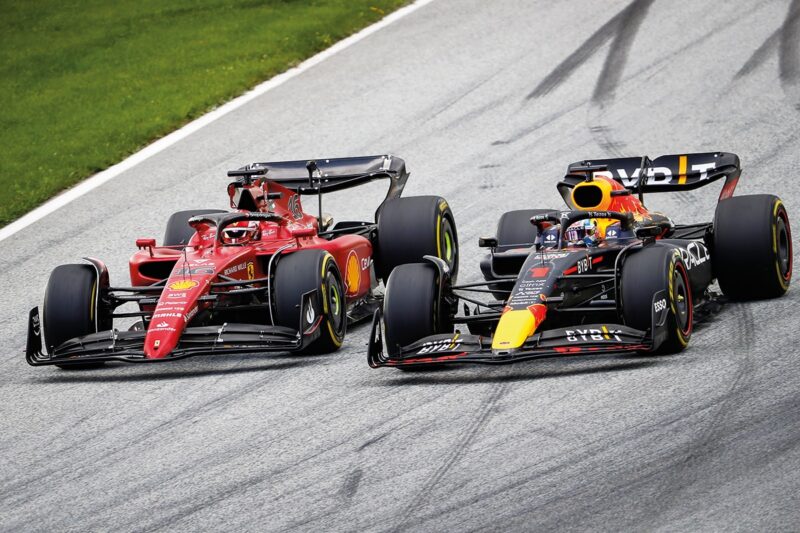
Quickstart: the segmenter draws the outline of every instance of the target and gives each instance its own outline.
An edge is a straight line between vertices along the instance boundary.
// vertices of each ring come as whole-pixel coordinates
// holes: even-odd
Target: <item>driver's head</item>
[[[585,219],[574,223],[568,227],[565,233],[565,239],[570,246],[596,246],[598,242],[597,224],[594,219]]]
[[[242,221],[230,225],[224,228],[222,232],[222,240],[224,244],[240,245],[258,239],[258,233],[259,227],[257,222],[253,221]]]

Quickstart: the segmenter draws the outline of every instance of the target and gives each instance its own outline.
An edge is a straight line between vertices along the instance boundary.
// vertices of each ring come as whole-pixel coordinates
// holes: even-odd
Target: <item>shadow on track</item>
[[[585,358],[570,361],[562,360],[558,368],[552,368],[553,360],[549,360],[548,368],[542,368],[542,362],[519,363],[526,368],[519,367],[512,373],[507,373],[508,366],[505,372],[500,373],[493,369],[489,369],[484,373],[466,373],[467,368],[463,368],[464,374],[449,373],[453,368],[438,368],[426,370],[418,370],[394,376],[388,380],[373,386],[401,386],[434,384],[438,386],[504,382],[530,381],[583,375],[608,373],[626,371],[647,368],[668,363],[667,359],[663,357],[652,357],[645,359],[637,355],[637,360],[631,360],[629,356],[616,356],[617,358],[611,361]],[[582,368],[566,368],[579,363]],[[474,370],[479,365],[471,365],[470,369]]]
[[[218,375],[233,374],[243,374],[257,372],[274,371],[311,366],[324,361],[320,356],[298,356],[293,360],[274,361],[250,366],[242,366],[243,360],[239,358],[237,366],[225,368],[214,367],[206,368],[195,366],[191,368],[177,369],[171,366],[181,363],[149,364],[144,365],[128,364],[112,365],[92,370],[59,370],[49,375],[36,376],[28,382],[39,384],[68,383],[101,383],[124,382],[156,381],[188,379]],[[126,373],[115,372],[122,370]]]

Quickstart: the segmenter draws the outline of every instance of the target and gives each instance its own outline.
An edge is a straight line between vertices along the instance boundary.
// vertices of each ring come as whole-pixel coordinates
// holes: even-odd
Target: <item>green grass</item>
[[[4,225],[82,179],[117,162],[138,149],[235,96],[383,17],[386,13],[406,4],[409,0],[196,0],[192,1],[158,0],[72,0],[0,0],[0,225]]]

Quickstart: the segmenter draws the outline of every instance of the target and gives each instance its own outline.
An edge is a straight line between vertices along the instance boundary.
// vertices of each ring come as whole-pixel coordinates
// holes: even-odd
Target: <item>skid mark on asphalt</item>
[[[471,424],[466,430],[459,441],[453,444],[451,451],[446,455],[443,463],[423,485],[416,495],[399,513],[398,521],[390,531],[397,532],[406,529],[413,524],[416,513],[423,501],[428,500],[428,496],[440,481],[467,451],[470,444],[494,413],[496,404],[507,392],[509,384],[503,382],[499,382],[492,386],[489,396],[482,404],[479,412]]]
[[[736,325],[732,347],[739,356],[738,367],[730,385],[723,395],[716,399],[717,406],[713,409],[706,426],[692,442],[686,454],[671,471],[661,490],[661,497],[657,498],[662,515],[668,512],[679,503],[679,498],[686,494],[686,489],[697,483],[700,478],[705,475],[704,464],[718,454],[717,444],[725,431],[728,418],[748,401],[744,393],[755,370],[755,364],[752,354],[756,338],[755,321],[749,304],[736,304],[731,307],[732,314],[736,315]]]
[[[554,69],[526,98],[531,99],[543,96],[559,86],[579,67],[599,51],[600,47],[613,38],[611,46],[593,94],[593,100],[600,102],[613,95],[624,70],[629,51],[641,23],[644,19],[653,0],[635,0],[603,25],[580,46]]]
[[[800,0],[793,0],[790,4],[783,24],[768,37],[753,53],[735,75],[735,79],[749,75],[766,61],[777,51],[780,80],[785,92],[794,100],[795,107],[800,106],[800,102],[796,100],[797,96],[796,91],[797,86],[800,81]]]
[[[363,471],[361,468],[357,468],[350,472],[346,478],[339,493],[342,496],[347,499],[352,498],[356,493],[363,475]]]

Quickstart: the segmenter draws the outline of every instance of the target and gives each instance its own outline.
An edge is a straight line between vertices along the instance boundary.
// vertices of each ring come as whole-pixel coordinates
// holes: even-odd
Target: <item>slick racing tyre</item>
[[[783,295],[788,289],[791,279],[793,263],[791,233],[787,211],[779,198],[772,195],[750,195],[729,198],[718,203],[715,215],[712,254],[712,264],[721,289],[726,296],[739,300],[771,298]]]
[[[43,310],[43,329],[45,343],[50,354],[57,347],[67,340],[97,332],[99,324],[105,329],[111,328],[110,317],[96,316],[96,313],[104,313],[98,308],[99,288],[97,273],[93,266],[82,264],[69,264],[56,267],[51,274],[46,289]],[[103,366],[104,363],[74,364],[56,365],[65,369],[88,369]]]
[[[325,250],[302,250],[279,257],[273,278],[274,316],[275,324],[297,330],[300,324],[301,300],[304,294],[316,290],[316,296],[313,300],[313,313],[324,318],[319,326],[321,335],[302,351],[311,354],[320,354],[333,352],[340,347],[345,337],[347,321],[345,296],[341,275],[333,256]]]
[[[440,333],[445,333],[453,329],[447,318],[447,311],[439,300],[438,273],[434,265],[426,263],[403,264],[394,269],[389,277],[386,288],[383,309],[385,329],[385,339],[388,355],[393,356],[399,355],[400,347],[409,345],[425,337]]]
[[[497,243],[496,252],[505,252],[517,248],[528,248],[535,245],[535,240],[538,235],[538,229],[529,221],[534,215],[548,213],[554,211],[546,209],[526,209],[505,212],[499,219],[496,234]],[[494,296],[499,302],[508,298],[516,280],[506,280],[491,284],[487,286],[492,291]],[[495,279],[490,272],[497,272],[501,274],[508,274],[501,263],[495,262],[496,257],[492,255],[488,259],[486,265],[491,266],[491,270],[484,270],[484,278],[488,281]],[[515,263],[517,270],[522,264],[521,260]]]
[[[644,331],[651,329],[654,306],[665,306],[667,313],[666,323],[667,339],[653,352],[659,354],[677,353],[688,345],[693,329],[693,302],[688,271],[677,249],[671,246],[654,244],[646,247],[626,257],[622,267],[621,280],[621,303],[623,318],[626,325]],[[666,296],[665,301],[654,302],[654,296],[661,291],[665,291]]]
[[[170,216],[167,222],[163,244],[165,246],[175,246],[187,244],[196,231],[189,225],[188,220],[194,216],[226,212],[227,211],[216,209],[197,209],[177,212]]]
[[[376,266],[377,273],[387,284],[389,276],[395,267],[404,264],[421,262],[425,255],[437,256],[447,263],[451,273],[451,279],[456,280],[459,257],[457,233],[453,213],[445,200],[437,196],[420,196],[418,197],[398,198],[387,201],[378,213],[378,230]]]
[[[533,216],[553,212],[551,209],[526,209],[510,211],[505,213],[499,218],[496,235],[497,241],[497,252],[503,252],[515,248],[525,248],[533,246],[538,233],[537,228],[529,221]]]

